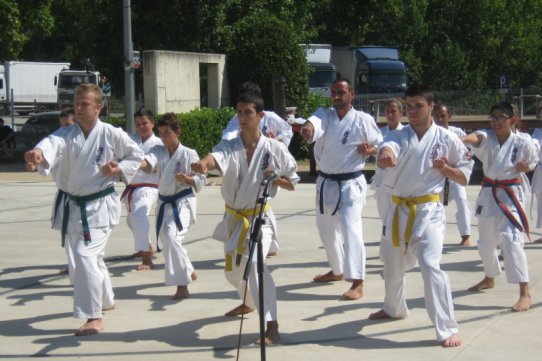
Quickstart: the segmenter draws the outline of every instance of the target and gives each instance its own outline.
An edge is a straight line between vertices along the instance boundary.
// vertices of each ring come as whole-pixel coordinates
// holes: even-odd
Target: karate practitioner
[[[452,181],[446,180],[445,187],[440,197],[446,207],[448,200],[454,200],[456,204],[457,210],[455,216],[457,224],[461,237],[460,245],[468,247],[472,245],[470,241],[471,227],[471,209],[467,197],[466,187]],[[440,104],[434,106],[433,115],[435,123],[440,126],[451,131],[459,137],[463,137],[467,134],[460,128],[448,125],[451,118],[451,113],[447,106]]]
[[[240,136],[231,140],[223,140],[205,157],[199,162],[192,164],[192,169],[203,174],[210,170],[218,169],[223,177],[221,192],[225,202],[226,210],[224,218],[216,227],[213,238],[224,242],[226,278],[237,290],[244,303],[226,313],[226,316],[234,316],[250,312],[259,305],[257,270],[256,264],[257,260],[256,254],[252,259],[251,272],[246,286],[242,277],[248,257],[249,241],[249,228],[254,216],[259,215],[260,205],[256,204],[262,190],[261,182],[272,170],[279,176],[271,182],[270,194],[272,198],[277,193],[277,186],[292,191],[299,180],[296,163],[284,144],[273,139],[263,136],[260,130],[259,123],[264,116],[263,110],[264,104],[261,98],[253,94],[246,93],[239,96],[237,102],[237,114],[241,130]],[[264,263],[264,310],[257,310],[264,313],[267,326],[264,343],[269,344],[274,343],[280,338],[278,328],[275,282]],[[262,227],[262,242],[263,254],[266,255],[273,239],[277,234],[276,220],[268,202],[264,209],[265,221]],[[245,287],[248,287],[245,300]],[[256,343],[263,342],[258,339]]]
[[[331,95],[333,107],[328,109],[320,108],[309,118],[302,128],[302,136],[310,143],[314,143],[314,156],[320,170],[316,185],[316,223],[331,269],[328,273],[314,277],[314,282],[330,282],[345,279],[353,284],[350,289],[343,293],[343,297],[350,300],[359,299],[363,294],[363,283],[365,276],[365,262],[366,256],[362,234],[362,223],[361,214],[365,203],[367,185],[363,172],[367,156],[376,154],[376,145],[382,141],[382,136],[373,118],[364,112],[356,111],[351,104],[355,93],[348,80],[338,79],[331,84]]]
[[[386,184],[385,181],[387,177],[388,169],[382,169],[377,167],[375,170],[375,174],[371,181],[371,187],[375,192],[375,197],[377,205],[377,209],[381,220],[384,220],[388,210],[392,205],[390,185]],[[404,125],[399,121],[403,115],[403,104],[397,99],[391,99],[385,102],[384,107],[387,125],[379,129],[380,130],[384,139],[391,132],[403,129]]]
[[[158,171],[158,180],[159,201],[156,228],[157,236],[162,241],[165,264],[165,285],[177,285],[176,292],[171,299],[181,300],[189,296],[187,285],[197,277],[187,252],[182,243],[189,228],[196,220],[196,198],[194,192],[199,192],[205,184],[205,176],[193,173],[190,168],[191,164],[199,160],[196,151],[181,144],[179,140],[180,132],[180,121],[174,113],[165,113],[158,122],[158,131],[163,144],[154,146],[145,156],[145,160],[142,164],[142,169],[147,172]]]
[[[55,199],[51,217],[51,229],[61,230],[61,228],[63,217],[63,209],[61,205],[65,202],[67,183],[67,175],[68,173],[65,168],[60,167],[58,162],[54,169],[45,169],[40,166],[37,167],[38,172],[44,176],[52,175],[58,190],[55,196]],[[64,246],[67,256],[67,263],[68,267],[60,270],[59,273],[65,274],[69,274],[70,282],[73,286],[73,274],[74,262],[73,253],[69,247],[69,243],[65,243]],[[61,111],[59,118],[59,123],[60,127],[70,127],[75,121],[73,108],[68,108]],[[61,141],[61,139],[54,136],[48,136],[38,143],[37,148],[47,147],[49,142]],[[27,163],[27,171],[33,171],[37,169],[33,164]]]
[[[380,252],[380,257],[384,265],[385,295],[383,309],[370,315],[368,319],[404,318],[408,316],[405,289],[405,273],[419,263],[424,283],[425,305],[430,319],[435,327],[437,340],[444,347],[455,347],[461,344],[457,323],[455,319],[448,275],[440,269],[445,227],[445,212],[439,196],[443,189],[445,177],[463,185],[467,184],[474,162],[468,158],[468,151],[457,136],[448,130],[438,126],[432,121],[431,114],[434,105],[432,91],[427,86],[415,85],[406,90],[406,110],[410,126],[391,133],[380,147],[377,159],[378,167],[390,169],[389,177],[393,179],[392,198],[394,205],[390,208],[384,223]]]
[[[133,234],[136,253],[132,256],[137,257],[142,256],[142,264],[137,266],[137,270],[148,270],[154,267],[152,260],[154,252],[151,245],[150,230],[151,228],[149,218],[151,211],[156,205],[158,197],[158,177],[156,172],[147,173],[140,169],[135,176],[132,181],[126,188],[121,197],[126,207],[127,213],[127,223]],[[162,145],[162,141],[153,133],[154,123],[154,117],[151,111],[141,110],[135,114],[136,133],[130,136],[146,154],[156,145]]]
[[[481,190],[476,203],[476,215],[479,221],[479,233],[478,250],[483,263],[485,276],[483,280],[471,287],[469,291],[478,291],[495,287],[495,278],[502,273],[496,250],[497,246],[501,248],[504,258],[504,266],[508,282],[519,284],[519,299],[512,307],[512,311],[527,311],[532,303],[529,288],[529,280],[527,259],[524,250],[524,234],[528,236],[529,232],[528,221],[523,208],[525,193],[520,174],[532,169],[530,164],[538,162],[538,155],[529,139],[512,132],[511,127],[513,112],[511,104],[507,102],[501,102],[491,106],[490,113],[491,130],[477,131],[463,138],[464,142],[473,146],[472,151],[483,163],[484,177]]]
[[[99,116],[102,106],[101,89],[93,84],[81,84],[76,90],[74,105],[77,123],[69,127],[60,129],[53,134],[62,141],[50,142],[50,147],[36,148],[25,153],[25,160],[32,166],[40,166],[46,169],[53,168],[57,165],[67,172],[67,200],[64,204],[64,215],[62,227],[62,237],[64,242],[68,242],[73,252],[75,262],[74,273],[74,317],[87,319],[85,323],[74,333],[78,336],[94,334],[103,330],[102,311],[114,308],[113,292],[107,268],[103,259],[105,247],[114,225],[119,224],[121,209],[120,199],[114,188],[115,183],[121,176],[125,182],[129,183],[137,171],[143,158],[143,153],[123,130],[101,122]]]

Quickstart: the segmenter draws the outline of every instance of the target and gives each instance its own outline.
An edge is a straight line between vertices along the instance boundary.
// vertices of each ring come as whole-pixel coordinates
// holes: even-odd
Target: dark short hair
[[[262,94],[261,89],[257,83],[250,81],[246,81],[248,82],[245,82],[241,85],[239,93],[241,94],[244,93],[248,93],[261,97]]]
[[[510,117],[514,116],[514,111],[512,106],[509,102],[503,101],[493,105],[490,109],[490,113],[491,113],[495,110],[499,110],[503,113]]]
[[[258,113],[263,111],[264,109],[264,102],[262,98],[261,97],[251,93],[241,93],[237,99],[237,103],[247,103],[254,104],[255,108],[255,109]]]
[[[180,121],[176,114],[172,112],[170,112],[162,115],[159,119],[156,126],[160,127],[164,126],[168,126],[174,131],[180,130]]]
[[[335,85],[343,82],[347,84],[349,90],[351,91],[355,90],[354,89],[351,83],[348,79],[342,78],[338,78],[332,82],[332,85]]]
[[[60,118],[66,118],[75,115],[74,110],[73,108],[65,108],[61,111],[60,116]]]
[[[411,97],[420,96],[424,97],[427,102],[430,103],[434,101],[434,97],[432,89],[429,85],[422,84],[418,83],[419,84],[414,84],[408,87],[408,88],[405,93],[405,97]]]
[[[137,117],[145,117],[149,119],[153,124],[154,122],[154,115],[151,111],[144,108],[143,108],[139,110],[134,114],[134,118]]]

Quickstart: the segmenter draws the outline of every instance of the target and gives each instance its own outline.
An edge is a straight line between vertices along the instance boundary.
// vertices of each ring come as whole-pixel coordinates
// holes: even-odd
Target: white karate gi
[[[263,189],[260,185],[263,179],[264,170],[275,170],[279,176],[287,178],[294,186],[299,180],[297,173],[297,164],[283,143],[261,135],[250,163],[248,163],[244,146],[240,136],[231,140],[223,140],[213,148],[212,154],[218,166],[223,177],[221,193],[227,207],[237,211],[249,211],[250,216],[245,217],[251,225],[253,211]],[[244,283],[242,278],[248,257],[250,231],[242,241],[242,260],[238,266],[236,260],[236,253],[243,223],[237,220],[230,212],[226,212],[224,218],[216,227],[213,238],[223,242],[226,256],[226,267],[225,272],[227,280],[236,288],[242,300],[244,293]],[[276,293],[273,277],[264,263],[264,314],[267,321],[277,320]],[[277,231],[276,220],[270,207],[265,214],[265,223],[262,227],[262,244],[264,260],[273,239],[277,237]],[[248,290],[246,304],[252,308],[259,308],[257,269],[257,259],[255,251],[252,262],[248,283]],[[276,195],[277,186],[270,186],[270,199]]]
[[[276,140],[282,141],[288,148],[293,135],[293,133],[291,125],[274,112],[270,111],[264,111],[264,117],[260,121],[260,128],[263,134],[270,131],[276,135]],[[230,121],[227,126],[223,131],[222,136],[222,140],[230,140],[240,135],[239,121],[236,114]]]
[[[321,172],[316,183],[316,221],[321,241],[325,249],[328,261],[334,275],[344,274],[344,278],[348,280],[361,280],[365,278],[365,262],[366,256],[362,234],[362,222],[361,215],[365,201],[367,190],[366,178],[362,174],[352,179],[339,181],[322,178],[322,172],[334,176],[348,173],[361,172],[365,165],[365,157],[357,153],[357,146],[363,143],[376,146],[382,141],[382,135],[373,118],[369,115],[353,108],[340,120],[334,108],[325,109],[320,107],[308,120],[314,127],[314,156]],[[335,210],[338,205],[337,212],[333,214]]]
[[[127,213],[127,224],[133,232],[135,251],[149,251],[151,245],[150,230],[151,228],[149,218],[151,211],[156,205],[158,197],[158,188],[149,186],[141,186],[131,190],[131,200],[130,204],[130,190],[127,189],[127,194],[122,200],[126,207]],[[140,169],[135,176],[130,184],[132,186],[147,184],[153,184],[157,185],[158,181],[157,172],[147,173]],[[130,136],[146,154],[156,145],[162,145],[161,139],[153,134],[144,143],[137,133]]]
[[[467,197],[466,185],[465,187],[451,180],[448,180],[449,184],[449,190],[448,197],[449,201],[455,201],[457,209],[455,216],[459,232],[461,236],[471,235],[471,209]],[[460,137],[466,136],[466,133],[460,128],[449,125],[448,130]],[[441,201],[444,201],[444,190],[441,194]]]
[[[453,304],[448,276],[440,268],[446,219],[442,202],[430,201],[425,203],[419,203],[416,207],[417,212],[413,223],[411,237],[405,241],[405,233],[409,211],[407,207],[394,204],[389,210],[385,220],[380,251],[380,258],[384,264],[385,296],[383,310],[390,317],[403,318],[408,315],[405,291],[405,272],[414,267],[418,261],[424,282],[424,293],[426,309],[436,330],[436,335],[439,342],[445,340],[458,331],[458,325],[454,318]],[[432,168],[432,160],[443,157],[448,158],[448,164],[461,170],[468,180],[472,171],[473,161],[467,158],[468,150],[455,134],[433,123],[420,140],[410,126],[390,134],[380,148],[390,147],[394,152],[397,160],[397,166],[389,168],[390,172],[386,181],[393,185],[392,195],[396,197],[409,198],[440,194],[443,189],[445,176],[438,170]],[[393,219],[396,208],[398,207],[400,247],[393,246]]]
[[[191,282],[191,278],[194,268],[182,243],[185,236],[190,226],[196,222],[197,201],[194,192],[175,201],[176,206],[179,212],[182,230],[179,230],[175,222],[173,210],[170,204],[165,204],[163,221],[159,230],[159,239],[163,245],[165,280],[166,285],[186,286]],[[152,148],[145,158],[158,173],[159,182],[158,186],[160,196],[171,196],[191,188],[188,184],[178,182],[175,177],[176,173],[183,173],[194,177],[195,185],[192,191],[199,192],[205,184],[205,176],[193,173],[190,167],[192,163],[200,161],[196,151],[180,144],[170,157],[169,152],[165,146],[159,145]],[[162,207],[163,201],[159,200],[158,207]]]
[[[496,250],[497,246],[501,247],[504,257],[504,266],[508,283],[529,282],[527,259],[523,249],[524,243],[523,232],[514,226],[501,210],[494,199],[491,187],[482,187],[476,202],[476,215],[479,221],[479,233],[478,250],[484,266],[485,275],[489,277],[496,277],[502,273]],[[492,180],[502,180],[521,179],[521,175],[515,168],[519,161],[529,164],[538,162],[538,155],[534,150],[533,143],[528,139],[516,133],[511,133],[509,138],[500,146],[494,130],[477,131],[476,134],[482,135],[483,139],[480,145],[472,148],[473,154],[478,157],[483,164],[484,176]],[[503,189],[497,189],[496,194],[499,199],[512,214],[515,219],[521,224],[518,211]],[[525,204],[525,198],[527,194],[524,187],[520,185],[509,186],[521,205]]]
[[[539,161],[534,172],[531,183],[531,189],[532,193],[536,198],[536,227],[538,228],[542,227],[542,166],[540,161]],[[538,150],[539,159],[541,159],[542,141],[542,128],[538,128],[532,133],[532,138]]]
[[[114,186],[118,177],[106,177],[101,174],[101,167],[111,161],[118,161],[124,179],[127,183],[132,179],[140,165],[143,153],[122,129],[98,121],[86,139],[78,124],[58,130],[55,135],[61,137],[62,141],[52,143],[47,149],[43,149],[45,159],[50,167],[54,168],[58,162],[58,166],[67,171],[67,192],[73,196],[87,196]],[[119,224],[121,209],[118,193],[114,192],[103,197],[87,202],[86,209],[91,241],[85,242],[79,204],[74,201],[69,201],[69,221],[66,234],[66,240],[72,248],[75,260],[74,281],[74,317],[89,319],[102,317],[102,309],[112,307],[114,303],[113,292],[107,268],[103,260],[106,243],[114,225]]]
[[[384,220],[385,217],[389,208],[392,204],[391,197],[391,188],[383,182],[387,177],[388,169],[383,169],[376,167],[374,176],[371,180],[370,188],[374,190],[375,192],[374,196],[376,201],[378,213],[381,220]],[[385,141],[386,136],[391,132],[402,129],[406,126],[401,123],[399,123],[396,129],[390,130],[388,125],[384,126],[380,130]]]

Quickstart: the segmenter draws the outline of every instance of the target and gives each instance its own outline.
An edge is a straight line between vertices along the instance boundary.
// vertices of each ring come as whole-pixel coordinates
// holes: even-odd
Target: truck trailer
[[[61,62],[57,63],[43,62],[6,61],[0,66],[0,106],[2,111],[7,114],[11,112],[13,104],[14,111],[20,114],[27,114],[31,112],[43,111],[56,108],[57,100],[57,86],[59,73],[70,66],[70,62]]]

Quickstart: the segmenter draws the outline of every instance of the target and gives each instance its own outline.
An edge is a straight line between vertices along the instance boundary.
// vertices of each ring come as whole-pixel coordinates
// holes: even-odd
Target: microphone
[[[263,178],[263,179],[261,183],[262,186],[266,186],[267,185],[276,178],[278,177],[278,174],[276,170],[271,170],[267,176]]]

